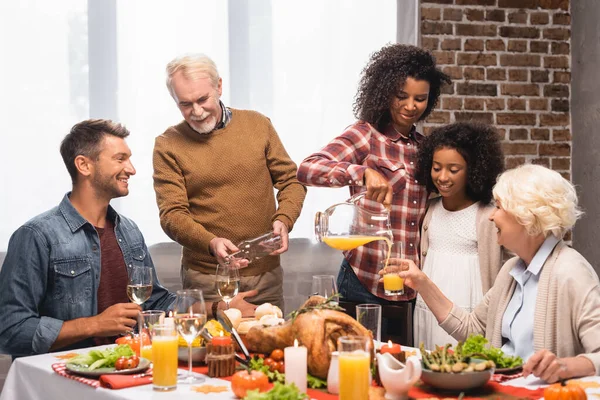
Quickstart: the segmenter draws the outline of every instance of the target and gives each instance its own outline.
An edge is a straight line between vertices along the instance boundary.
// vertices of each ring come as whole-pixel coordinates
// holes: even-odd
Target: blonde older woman
[[[524,165],[501,174],[493,191],[497,210],[489,216],[498,229],[498,243],[518,255],[505,263],[492,287],[478,306],[470,313],[454,305],[411,260],[403,260],[388,269],[400,268],[406,284],[417,290],[435,316],[441,327],[458,340],[464,340],[471,334],[484,334],[493,346],[502,348],[505,353],[520,356],[526,360],[523,370],[525,376],[532,374],[548,382],[577,376],[600,375],[600,288],[597,274],[583,256],[563,242],[562,237],[575,223],[581,213],[577,206],[577,197],[574,187],[557,172],[535,165]]]

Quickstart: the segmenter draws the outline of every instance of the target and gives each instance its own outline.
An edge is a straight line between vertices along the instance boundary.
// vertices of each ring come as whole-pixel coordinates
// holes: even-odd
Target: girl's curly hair
[[[443,83],[451,83],[450,77],[436,67],[435,58],[426,50],[411,45],[393,44],[384,47],[372,55],[367,65],[363,70],[353,108],[355,117],[360,120],[366,121],[381,131],[389,123],[391,118],[389,109],[394,97],[407,78],[411,77],[416,80],[425,80],[430,84],[430,88],[427,107],[419,120],[425,119],[436,105],[440,95],[440,90]]]
[[[470,199],[487,204],[492,200],[492,190],[496,182],[498,175],[504,171],[504,157],[498,132],[491,126],[482,124],[462,122],[463,123],[455,123],[434,129],[423,141],[419,147],[416,179],[425,183],[428,191],[438,192],[431,177],[431,172],[434,153],[437,149],[446,148],[455,149],[465,159],[467,166],[467,185],[466,192]]]

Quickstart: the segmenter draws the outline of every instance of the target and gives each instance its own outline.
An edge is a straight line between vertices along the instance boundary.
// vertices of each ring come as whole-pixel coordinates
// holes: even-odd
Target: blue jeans
[[[365,288],[359,280],[349,263],[345,258],[340,267],[337,279],[338,290],[341,295],[343,300],[358,303],[368,303],[384,305],[391,305],[398,302],[389,301],[374,295]],[[388,319],[382,317],[381,330],[381,337],[384,342],[388,336],[393,332],[388,332]],[[414,308],[415,300],[411,300],[410,302]]]

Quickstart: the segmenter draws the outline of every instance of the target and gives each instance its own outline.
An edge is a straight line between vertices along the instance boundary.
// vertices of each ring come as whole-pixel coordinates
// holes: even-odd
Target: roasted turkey
[[[289,346],[293,346],[294,339],[298,339],[299,344],[306,346],[308,354],[307,365],[309,374],[326,380],[331,358],[331,352],[335,351],[338,337],[350,335],[372,337],[371,332],[366,329],[354,319],[343,312],[329,309],[312,308],[325,302],[325,298],[318,296],[313,296],[298,309],[306,308],[306,312],[299,313],[294,320],[290,319],[282,325],[272,327],[254,326],[248,332],[245,339],[248,348],[251,352],[268,353],[277,348],[282,349]]]

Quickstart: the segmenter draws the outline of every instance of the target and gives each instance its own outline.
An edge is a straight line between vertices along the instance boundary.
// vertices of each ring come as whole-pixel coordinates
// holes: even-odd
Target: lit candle
[[[385,353],[390,353],[394,355],[396,355],[400,354],[401,350],[401,346],[398,344],[393,344],[390,339],[387,344],[384,344],[381,346],[380,353],[384,354]]]
[[[168,315],[170,316],[164,318],[163,324],[167,325],[169,328],[174,329],[175,329],[174,318],[172,317],[173,315],[172,311],[169,311]]]
[[[211,343],[214,346],[220,346],[231,345],[232,343],[231,337],[223,335],[223,331],[220,331],[220,336],[216,336],[212,338]]]
[[[286,347],[284,350],[285,374],[285,384],[294,383],[302,394],[307,392],[307,348],[304,346],[298,346],[298,340],[295,339],[293,347]]]

